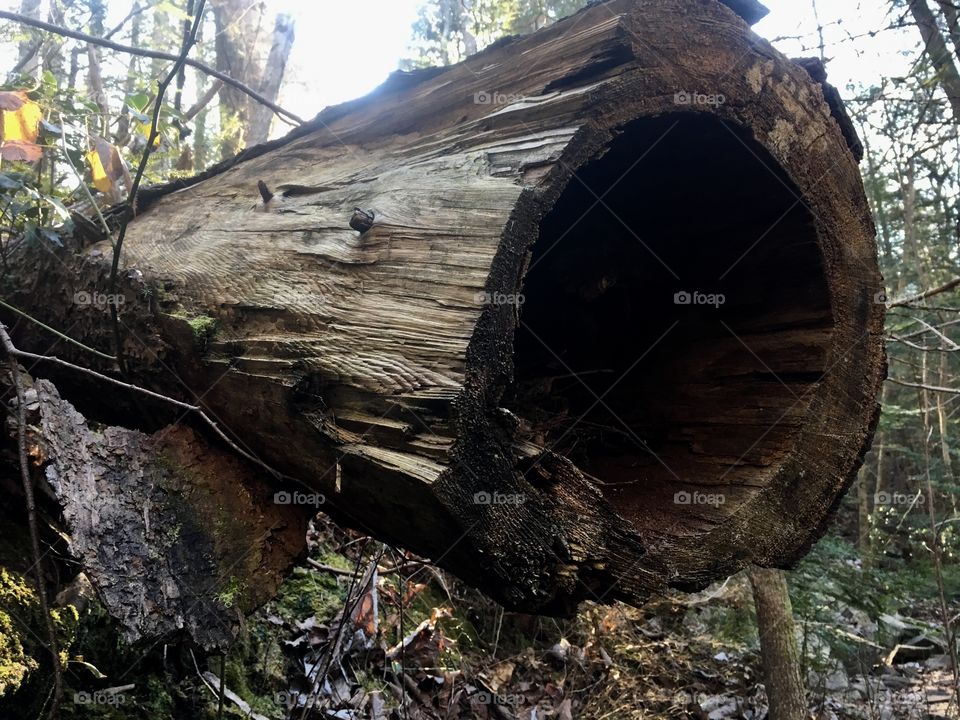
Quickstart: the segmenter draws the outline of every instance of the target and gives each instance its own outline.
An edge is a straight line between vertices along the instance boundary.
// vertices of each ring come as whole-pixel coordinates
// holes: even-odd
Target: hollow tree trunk
[[[146,191],[124,246],[124,352],[137,382],[202,403],[226,433],[276,470],[326,497],[325,509],[341,520],[433,559],[514,609],[564,613],[582,599],[637,603],[667,588],[695,589],[748,565],[788,566],[810,549],[861,463],[877,418],[876,395],[884,374],[881,288],[871,223],[857,166],[818,82],[755,35],[737,14],[713,0],[613,1],[594,5],[529,37],[506,39],[455,67],[396,74],[369,96],[329,109],[285,139],[252,149],[196,179]],[[70,302],[76,290],[103,290],[105,243],[84,250],[76,277],[43,251],[18,248],[19,289],[11,300],[100,348],[110,348],[111,331],[104,308]],[[59,375],[53,381],[88,416],[155,430],[171,420],[160,408],[142,414],[127,397]],[[45,350],[43,332],[21,322],[14,338],[21,346]],[[347,226],[355,206],[373,212],[372,227],[361,234]],[[262,179],[277,196],[264,206],[256,189]],[[35,290],[42,276],[45,288],[57,277],[62,293]]]
[[[40,57],[37,45],[38,41],[37,32],[28,32],[27,37],[18,43],[18,64],[23,75],[34,76],[40,71],[40,65],[36,58]],[[40,0],[21,0],[19,12],[25,16],[37,19],[40,17],[41,5]]]

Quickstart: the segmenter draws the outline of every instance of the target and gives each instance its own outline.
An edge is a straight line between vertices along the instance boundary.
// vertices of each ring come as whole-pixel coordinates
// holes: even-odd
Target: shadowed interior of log
[[[525,281],[516,344],[516,376],[506,404],[523,420],[529,467],[537,461],[530,447],[549,448],[570,458],[641,532],[688,537],[706,532],[765,484],[794,445],[817,381],[828,371],[827,356],[832,327],[831,304],[812,217],[796,189],[765,150],[735,126],[704,115],[682,114],[639,120],[626,127],[603,157],[581,167],[542,223]]]

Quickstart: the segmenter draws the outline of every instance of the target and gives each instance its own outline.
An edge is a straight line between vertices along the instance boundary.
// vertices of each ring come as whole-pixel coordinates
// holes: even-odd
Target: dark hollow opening
[[[525,282],[516,345],[516,376],[507,404],[524,421],[519,449],[530,464],[544,447],[569,457],[638,528],[679,535],[704,532],[764,483],[794,442],[815,384],[825,371],[832,323],[829,295],[811,216],[799,193],[770,155],[739,128],[704,115],[680,114],[636,121],[625,127],[604,156],[580,168],[542,224]]]

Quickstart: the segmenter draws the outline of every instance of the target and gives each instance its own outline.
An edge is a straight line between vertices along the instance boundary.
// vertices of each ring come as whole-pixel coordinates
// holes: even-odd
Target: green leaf
[[[127,105],[134,110],[142,113],[147,106],[150,100],[149,95],[143,92],[132,94],[127,96],[126,101]]]
[[[55,93],[59,86],[56,76],[48,68],[42,72],[42,84]]]
[[[11,189],[18,189],[22,187],[22,183],[9,175],[0,173],[0,189],[10,190]]]

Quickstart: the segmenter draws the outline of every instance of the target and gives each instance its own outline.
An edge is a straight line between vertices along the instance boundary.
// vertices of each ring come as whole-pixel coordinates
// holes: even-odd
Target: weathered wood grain
[[[361,529],[430,557],[514,608],[563,613],[581,599],[640,601],[668,587],[695,588],[750,564],[789,565],[811,547],[861,462],[877,418],[875,396],[884,374],[881,291],[872,226],[855,160],[817,82],[752,32],[734,12],[714,0],[610,0],[527,37],[507,39],[454,67],[395,75],[371,95],[324,111],[313,123],[196,178],[147,191],[127,235],[122,265],[130,269],[126,346],[141,380],[176,387],[159,364],[168,365],[242,443],[277,469],[326,494],[328,511]],[[675,304],[677,291],[722,292],[729,301],[716,310]],[[349,226],[355,208],[373,211],[373,225],[361,234]],[[682,504],[684,492],[724,495],[723,504]],[[50,304],[47,315],[65,322],[84,313]],[[257,188],[262,180],[276,195],[264,205]]]

